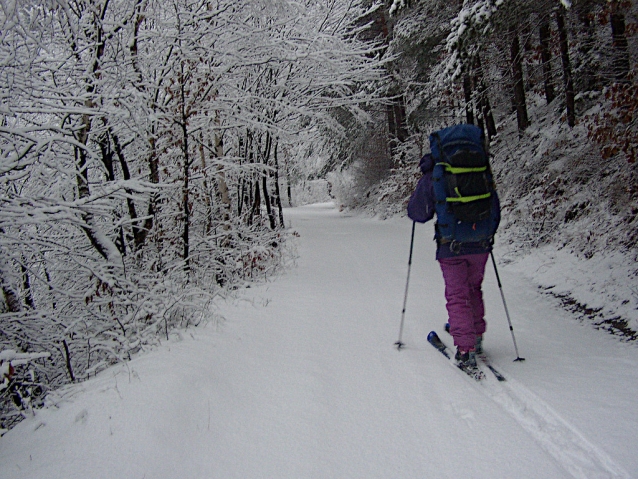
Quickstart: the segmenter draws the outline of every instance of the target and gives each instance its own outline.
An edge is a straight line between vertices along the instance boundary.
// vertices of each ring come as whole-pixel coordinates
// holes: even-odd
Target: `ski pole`
[[[417,222],[413,221],[412,227],[410,247],[407,277],[405,291],[404,299],[401,318],[399,336],[399,338],[395,345],[399,351],[404,345],[402,341],[403,328],[407,301],[409,284],[411,266],[412,262],[412,257],[416,223]]]
[[[502,286],[498,272],[496,262],[494,257],[493,252],[490,252],[491,257],[498,284],[505,311],[510,330],[514,345],[517,358],[513,361],[523,361],[526,359],[520,357],[516,341],[512,324],[504,295]]]

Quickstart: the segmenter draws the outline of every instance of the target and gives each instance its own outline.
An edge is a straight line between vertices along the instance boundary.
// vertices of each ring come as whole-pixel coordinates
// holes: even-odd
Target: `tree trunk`
[[[7,279],[7,274],[5,270],[9,268],[4,259],[0,259],[0,286],[1,286],[5,304],[9,313],[17,313],[23,310],[22,304],[19,296],[9,283]]]
[[[402,143],[406,141],[408,137],[408,134],[406,126],[406,112],[405,103],[403,95],[401,95],[395,100],[394,107],[394,115],[396,122],[396,137],[398,142]]]
[[[523,73],[522,58],[518,33],[515,26],[509,28],[512,37],[510,55],[512,79],[513,83],[513,97],[517,115],[517,121],[519,134],[523,132],[530,124],[527,111],[525,93]]]
[[[556,20],[559,34],[561,57],[563,70],[563,74],[565,93],[565,99],[567,122],[570,127],[575,126],[575,100],[573,78],[570,60],[569,51],[568,35],[565,23],[564,7],[560,6],[556,12]]]
[[[146,2],[138,0],[135,6],[135,17],[133,23],[133,33],[132,40],[129,46],[129,50],[131,57],[131,64],[136,74],[136,78],[134,84],[137,89],[142,92],[146,91],[146,86],[144,82],[144,77],[139,67],[138,56],[138,49],[139,31],[142,23],[145,19],[145,14]],[[133,233],[135,246],[138,251],[144,244],[148,235],[154,224],[155,215],[157,211],[158,194],[155,192],[150,195],[146,218],[141,228],[137,222],[133,222]],[[149,170],[149,181],[154,184],[159,184],[159,169],[158,158],[156,150],[156,143],[155,128],[151,125],[151,130],[148,135],[147,139],[150,151],[147,162]],[[129,199],[129,212],[132,213],[131,206],[134,204]],[[156,110],[156,103],[152,102],[152,109]],[[116,152],[118,147],[116,142]],[[119,160],[122,161],[121,155]],[[136,212],[134,217],[137,218]]]
[[[397,145],[406,141],[408,137],[406,125],[406,117],[407,119],[405,104],[403,97],[399,90],[399,94],[390,94],[393,98],[386,109],[389,135],[389,142],[392,154]],[[391,32],[386,17],[386,9],[378,9],[377,13],[374,19],[374,24],[372,28],[375,35],[381,34],[382,40],[384,46],[381,55],[385,54],[391,40]],[[389,93],[397,89],[397,84],[394,80],[390,87]]]
[[[477,89],[478,97],[478,103],[477,107],[484,122],[486,134],[488,141],[497,134],[496,126],[490,102],[481,59],[479,54],[477,54],[475,64],[475,88]]]
[[[263,172],[262,179],[262,184],[264,199],[265,204],[270,226],[273,231],[276,227],[275,218],[272,208],[271,198],[268,191],[267,186],[267,174]]]
[[[402,96],[391,100],[392,102],[387,108],[389,135],[390,155],[394,158],[397,147],[408,139],[408,135],[405,123],[406,121],[406,114],[404,101]]]
[[[250,220],[251,224],[255,216],[261,216],[261,204],[260,185],[258,179],[255,183],[254,194],[254,199],[251,211]]]
[[[182,172],[183,176],[182,193],[182,217],[183,227],[182,234],[183,250],[184,270],[187,275],[190,271],[190,238],[189,234],[190,230],[190,186],[189,182],[191,161],[189,151],[189,135],[187,126],[188,116],[186,110],[186,91],[184,67],[182,62],[179,78],[180,107],[180,125],[182,136],[181,144],[183,157],[183,167]]]
[[[275,197],[278,210],[280,227],[284,228],[285,227],[281,197],[280,187],[279,182],[279,173],[278,150],[278,140],[275,144],[274,155],[274,162],[275,170],[274,174],[275,186]]]
[[[206,162],[206,156],[205,152],[203,135],[200,135],[199,150],[202,167],[204,198],[206,210],[206,215],[204,235],[208,236],[212,230],[213,206],[208,180],[208,174]]]
[[[545,94],[547,103],[551,103],[555,97],[555,93],[553,81],[553,75],[551,65],[551,47],[550,43],[551,39],[551,34],[550,25],[548,20],[544,20],[539,29],[539,33],[541,56]]]
[[[127,197],[127,204],[130,220],[131,218],[134,245],[136,250],[139,250],[143,245],[145,241],[146,235],[140,226],[138,220],[138,216],[133,198]],[[115,151],[119,161],[122,172],[123,179],[127,181],[131,179],[130,171],[118,137],[113,132],[109,130],[110,135],[112,139]]]
[[[183,152],[184,156],[183,171],[182,199],[183,205],[182,213],[183,229],[182,237],[183,247],[184,270],[187,274],[190,270],[190,239],[189,235],[190,223],[190,192],[189,188],[190,166],[190,159],[188,153],[188,140],[185,123],[182,125],[183,133]]]
[[[594,15],[593,2],[587,1],[579,5],[581,9],[578,16],[580,21],[580,30],[578,34],[579,39],[578,43],[579,55],[581,63],[578,69],[579,70],[578,81],[575,88],[579,88],[578,82],[580,84],[580,91],[594,91],[600,89],[600,77],[597,71],[598,67],[598,59],[592,55],[592,51],[595,47],[598,41],[595,22],[591,20]]]
[[[628,43],[626,35],[626,27],[624,14],[621,10],[618,0],[613,0],[610,2],[611,10],[610,19],[614,51],[613,66],[614,79],[619,82],[623,82],[627,81],[630,70],[630,62],[628,48]]]
[[[244,175],[241,175],[237,183],[237,217],[240,218],[243,210],[244,197],[245,185],[245,180]],[[237,155],[239,164],[240,169],[242,165],[242,159],[244,158],[243,145],[244,142],[242,136],[238,135]]]
[[[154,225],[154,221],[158,208],[158,202],[159,194],[155,192],[150,195],[147,213],[147,217],[144,222],[143,228],[140,234],[140,248],[143,244],[147,236],[153,227]],[[150,153],[148,158],[149,176],[149,181],[153,184],[159,184],[160,177],[159,172],[159,159],[157,153],[155,136],[153,131],[149,140]]]
[[[25,295],[25,301],[27,305],[30,309],[35,310],[36,308],[35,303],[33,297],[29,274],[27,269],[24,265],[25,261],[26,262],[24,257],[22,257],[21,270],[23,282],[23,288]]]
[[[84,224],[82,228],[94,249],[106,260],[115,263],[121,262],[121,257],[117,248],[105,235],[99,232],[99,228],[94,225],[94,218],[92,213],[86,212],[81,214]],[[91,195],[88,183],[87,160],[85,147],[76,147],[75,150],[77,162],[77,171],[76,176],[78,192],[78,197],[81,199],[87,198]],[[88,140],[88,131],[84,129],[80,133],[80,143],[85,145]],[[90,121],[88,127],[90,129]]]
[[[292,201],[292,190],[291,179],[290,168],[288,162],[288,157],[286,153],[284,153],[284,166],[286,181],[286,189],[288,201],[288,205],[291,207],[293,206]]]
[[[264,202],[265,204],[270,226],[273,231],[276,227],[275,216],[272,207],[272,199],[269,194],[267,186],[268,173],[265,170],[262,174],[262,185]],[[272,147],[272,137],[269,132],[266,135],[266,141],[264,157],[264,166],[268,166],[271,151]]]
[[[107,174],[107,181],[111,182],[115,181],[115,173],[113,161],[114,152],[111,149],[110,141],[106,133],[99,138],[98,143],[100,149],[102,162],[104,164]],[[103,123],[107,123],[105,118],[102,119]]]
[[[86,112],[80,119],[81,126],[77,132],[77,140],[79,145],[75,147],[75,156],[77,169],[76,178],[79,198],[84,199],[90,197],[90,191],[88,179],[88,171],[87,152],[89,140],[93,125],[91,116]],[[82,228],[93,247],[104,259],[113,264],[122,264],[122,256],[115,244],[105,235],[95,223],[93,214],[89,212],[82,212],[82,219],[84,223]],[[86,99],[83,106],[89,111],[95,110],[97,106],[93,99],[96,92],[96,87],[101,76],[101,69],[100,62],[105,50],[104,32],[99,19],[95,16],[93,25],[95,29],[94,36],[95,40],[91,70],[91,76],[85,80],[85,87]],[[71,47],[78,55],[76,43]],[[106,2],[102,14],[104,15],[109,2]]]
[[[69,375],[71,382],[75,382],[75,378],[71,362],[71,358],[69,348],[67,343],[66,340],[63,340],[62,343],[64,349],[65,355],[65,362]]]
[[[474,124],[474,117],[472,101],[472,84],[470,75],[466,74],[463,78],[463,89],[465,102],[465,106],[466,120],[468,124]]]
[[[497,134],[497,130],[496,125],[491,106],[487,92],[487,88],[482,84],[481,105],[482,111],[485,122],[487,134],[488,142]]]
[[[255,197],[255,190],[253,182],[254,180],[254,174],[252,174],[250,178],[246,180],[247,185],[246,204],[246,209],[248,213],[247,218],[247,224],[252,225],[255,212],[255,203],[259,203]],[[254,164],[255,155],[254,154],[254,143],[252,133],[247,130],[247,146],[246,148],[247,158],[250,164]]]
[[[215,152],[218,159],[217,170],[217,182],[222,206],[224,210],[223,212],[224,230],[229,230],[230,226],[229,222],[230,220],[231,202],[225,174],[224,167],[221,160],[224,156],[220,116],[218,110],[215,114],[215,125],[221,128],[214,134]]]
[[[107,181],[112,182],[116,180],[114,160],[115,154],[112,147],[110,137],[108,133],[108,122],[106,118],[101,118],[105,128],[105,132],[99,137],[98,144],[100,149],[102,162],[104,164],[107,175]],[[126,243],[120,212],[118,208],[114,208],[114,215],[120,225],[118,228],[119,233],[117,238],[115,241],[115,245],[122,256],[126,256],[127,252]]]

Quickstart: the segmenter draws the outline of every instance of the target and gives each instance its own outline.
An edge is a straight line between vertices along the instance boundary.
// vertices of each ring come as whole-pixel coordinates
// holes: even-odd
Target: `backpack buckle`
[[[483,248],[488,249],[492,248],[494,244],[494,236],[490,236],[490,237],[486,239],[481,241],[481,243],[480,243]]]

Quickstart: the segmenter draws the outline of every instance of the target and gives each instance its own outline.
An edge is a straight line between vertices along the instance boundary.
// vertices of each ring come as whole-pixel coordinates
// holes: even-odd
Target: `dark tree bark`
[[[270,226],[273,231],[276,228],[275,217],[274,213],[272,209],[272,199],[269,193],[267,185],[268,174],[265,170],[262,174],[262,186],[264,203],[266,207],[267,217],[268,217]],[[272,147],[272,136],[267,132],[266,137],[265,151],[263,155],[263,162],[265,166],[268,166],[270,156]]]
[[[132,41],[129,46],[129,50],[131,58],[131,64],[136,74],[135,87],[140,91],[146,91],[146,86],[143,80],[144,77],[139,67],[138,56],[138,49],[139,33],[142,23],[145,19],[145,11],[146,5],[143,1],[138,0],[135,6],[135,11],[133,23],[133,36]],[[143,246],[150,231],[153,227],[158,204],[158,193],[153,193],[150,195],[146,218],[141,228],[136,222],[133,222],[133,232],[136,249],[140,249]],[[155,184],[159,184],[159,161],[156,149],[156,131],[152,126],[147,139],[149,145],[150,151],[147,162],[149,170],[149,182]],[[118,143],[115,141],[116,151],[122,162],[122,157],[118,151]],[[156,105],[158,98],[156,92],[153,104]],[[129,202],[129,214],[131,211],[132,202]]]
[[[575,126],[575,99],[573,77],[570,60],[569,51],[568,34],[565,22],[564,7],[560,6],[556,12],[556,18],[559,35],[561,56],[563,71],[563,76],[565,92],[565,101],[567,116],[567,122],[570,127]]]
[[[75,382],[75,378],[71,362],[71,358],[69,348],[67,343],[66,340],[63,340],[62,343],[64,349],[65,357],[65,362],[69,375],[71,382]]]
[[[610,1],[611,10],[610,19],[614,51],[613,65],[614,75],[614,79],[619,82],[627,81],[630,70],[630,63],[626,30],[625,17],[617,0]]]
[[[115,173],[113,161],[114,153],[111,148],[110,142],[108,136],[105,134],[100,137],[98,143],[101,154],[102,163],[104,164],[107,174],[107,181],[115,181]]]
[[[481,107],[484,120],[485,118],[485,123],[488,141],[490,141],[497,134],[497,130],[496,125],[488,95],[487,94],[486,88],[481,96]]]
[[[160,177],[159,172],[159,159],[156,147],[156,140],[153,132],[152,136],[149,139],[150,152],[148,157],[149,177],[149,181],[154,184],[159,184]],[[158,210],[158,201],[159,195],[156,193],[152,193],[150,197],[147,212],[147,217],[144,222],[142,230],[140,233],[141,246],[144,242],[148,234],[154,226],[154,222],[155,216]]]
[[[522,57],[518,33],[515,26],[510,27],[511,41],[510,57],[513,86],[513,97],[517,115],[517,121],[519,133],[522,133],[530,124],[527,110],[523,74]]]
[[[182,200],[182,216],[183,230],[182,234],[183,248],[184,270],[189,273],[190,269],[190,237],[189,233],[190,229],[190,188],[189,184],[190,170],[190,160],[186,151],[188,143],[185,137],[184,141],[186,145],[184,149],[185,151],[183,169]]]
[[[138,220],[138,216],[135,204],[132,198],[128,197],[127,200],[127,206],[132,225],[133,239],[136,250],[139,250],[143,245],[145,243],[146,233],[143,228],[140,227]],[[122,173],[123,179],[127,181],[131,179],[130,171],[120,142],[118,136],[111,131],[109,131],[113,144],[116,156],[117,155]]]
[[[75,150],[77,170],[76,176],[78,192],[78,197],[83,199],[90,197],[90,191],[88,182],[87,159],[86,149],[82,147],[76,147]],[[82,228],[91,244],[95,249],[105,260],[109,260],[109,255],[105,245],[103,245],[93,225],[93,213],[83,213],[82,218],[84,221]],[[88,140],[88,130],[83,127],[80,136],[80,142],[85,145]],[[87,128],[90,129],[90,122]]]
[[[8,312],[13,313],[21,312],[23,308],[19,296],[9,284],[3,277],[3,271],[0,271],[0,284],[4,298],[5,303],[7,307]]]
[[[183,249],[184,271],[190,273],[190,171],[191,161],[189,149],[189,136],[187,124],[188,120],[186,105],[187,100],[184,69],[182,63],[179,79],[179,106],[180,110],[179,115],[179,124],[182,136],[181,143],[183,158],[182,172],[183,176],[182,191],[182,222],[183,226],[182,235]]]
[[[486,83],[480,55],[477,54],[475,61],[475,75],[474,82],[478,97],[478,103],[477,107],[480,114],[480,118],[483,120],[484,126],[480,126],[485,130],[488,141],[497,134],[496,126],[489,98],[487,85]]]
[[[388,121],[388,126],[391,137],[393,135],[396,129],[396,120],[394,117],[394,109],[392,104],[388,104],[386,108]]]
[[[472,84],[470,75],[466,74],[463,78],[463,88],[465,103],[466,120],[468,124],[474,124],[474,118],[472,100]]]
[[[217,167],[217,173],[216,177],[218,188],[219,196],[223,210],[223,216],[224,225],[223,227],[227,232],[230,228],[230,223],[231,202],[226,178],[226,174],[222,162],[220,161]],[[224,148],[219,111],[215,111],[215,124],[219,127],[219,131],[216,131],[214,135],[215,153],[216,157],[220,159],[224,157]]]
[[[25,301],[27,305],[30,309],[35,310],[36,308],[34,300],[32,293],[31,283],[30,282],[30,277],[27,268],[22,264],[20,264],[23,282],[23,289],[25,293]],[[24,263],[25,259],[23,256],[22,260]]]
[[[544,20],[539,29],[540,48],[543,73],[544,88],[547,104],[551,103],[555,98],[554,82],[551,64],[551,48],[550,43],[551,37],[551,33],[549,20]]]
[[[405,103],[403,96],[400,91],[392,91],[397,89],[396,82],[392,82],[394,86],[391,86],[388,93],[392,98],[386,108],[389,136],[389,142],[392,153],[396,150],[397,145],[406,141],[408,137],[408,133],[406,121],[407,117]],[[383,40],[383,49],[380,55],[384,55],[390,43],[392,35],[392,25],[388,24],[387,13],[385,7],[377,10],[374,14],[373,22],[369,31],[370,39],[381,37]],[[369,21],[366,16],[363,21]]]
[[[279,182],[279,172],[278,149],[278,143],[276,141],[274,151],[274,162],[275,170],[274,174],[275,190],[275,194],[274,196],[278,210],[279,219],[280,227],[284,228],[285,227],[281,197],[280,187]]]
[[[600,77],[598,71],[598,60],[592,55],[592,51],[597,43],[596,26],[592,18],[595,6],[595,1],[589,0],[578,3],[579,8],[578,15],[580,23],[578,48],[581,61],[578,69],[579,71],[578,80],[575,87],[581,91],[593,91],[600,89]]]
[[[288,164],[287,157],[285,157],[285,165],[286,189],[288,201],[288,204],[291,208],[293,206],[292,199],[292,191],[291,178],[290,169]]]
[[[84,106],[88,111],[95,110],[98,106],[94,100],[101,77],[101,63],[105,50],[105,33],[103,27],[103,22],[110,2],[105,2],[99,15],[93,15],[93,22],[85,32],[94,42],[91,50],[92,62],[89,75],[84,79],[86,99],[84,101]],[[82,199],[90,197],[90,191],[88,177],[88,151],[90,136],[96,133],[92,131],[93,125],[93,117],[88,113],[83,113],[79,120],[79,127],[74,134],[78,144],[74,150],[76,165],[77,169],[76,174],[78,197]],[[104,235],[95,223],[93,213],[85,212],[81,215],[84,223],[82,228],[91,244],[94,248],[106,261],[121,262],[121,253],[116,257],[111,239]],[[78,43],[72,40],[70,45],[76,58],[80,60],[81,54],[78,48]],[[126,19],[122,25],[126,24],[131,19]]]
[[[252,225],[253,219],[256,215],[260,215],[261,203],[260,185],[258,179],[255,183],[254,194],[254,200],[252,206],[250,217],[250,223]]]
[[[116,180],[114,160],[115,154],[112,147],[110,137],[108,133],[108,128],[105,128],[106,131],[101,135],[98,141],[98,145],[101,153],[101,158],[107,174],[107,180],[112,183]],[[127,250],[123,226],[118,227],[119,234],[115,242],[115,244],[122,256],[125,256]],[[122,217],[116,208],[114,211],[114,215],[119,219]],[[106,118],[102,118],[102,121],[105,127],[109,126]]]
[[[396,139],[401,143],[406,141],[408,137],[408,134],[406,122],[406,111],[405,102],[402,94],[396,101],[394,105],[394,109],[395,113],[394,115],[396,122]]]
[[[267,176],[268,176],[265,172],[262,176],[262,186],[264,198],[264,202],[266,207],[267,215],[271,229],[273,230],[276,228],[275,217],[274,213],[272,209],[272,199],[269,194],[267,186]]]
[[[200,135],[199,148],[200,159],[202,166],[203,185],[204,193],[204,198],[206,209],[206,217],[204,233],[207,237],[209,235],[212,229],[213,210],[213,202],[208,180],[208,173],[206,159],[206,154],[204,146],[204,140],[202,135]]]
[[[387,106],[388,128],[389,128],[391,149],[395,149],[397,145],[406,141],[408,137],[406,126],[406,114],[404,101],[402,96],[390,100],[392,103]]]

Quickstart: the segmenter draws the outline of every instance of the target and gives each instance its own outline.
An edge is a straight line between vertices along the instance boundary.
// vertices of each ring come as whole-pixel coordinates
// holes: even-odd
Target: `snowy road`
[[[403,340],[407,347],[399,353],[395,348],[405,285],[411,225],[407,219],[377,220],[342,215],[328,204],[287,210],[287,218],[300,233],[298,266],[276,281],[248,291],[247,300],[222,305],[223,323],[189,331],[159,349],[102,373],[97,379],[69,388],[60,395],[58,407],[40,411],[0,439],[0,478],[114,478],[326,479],[333,478],[638,478],[638,350],[575,321],[542,298],[513,266],[500,270],[524,364],[511,362],[515,355],[493,272],[488,273],[485,283],[488,329],[484,346],[509,381],[500,384],[491,377],[479,385],[453,368],[425,340],[430,329],[441,330],[446,318],[441,275],[434,258],[431,225],[418,226]]]

